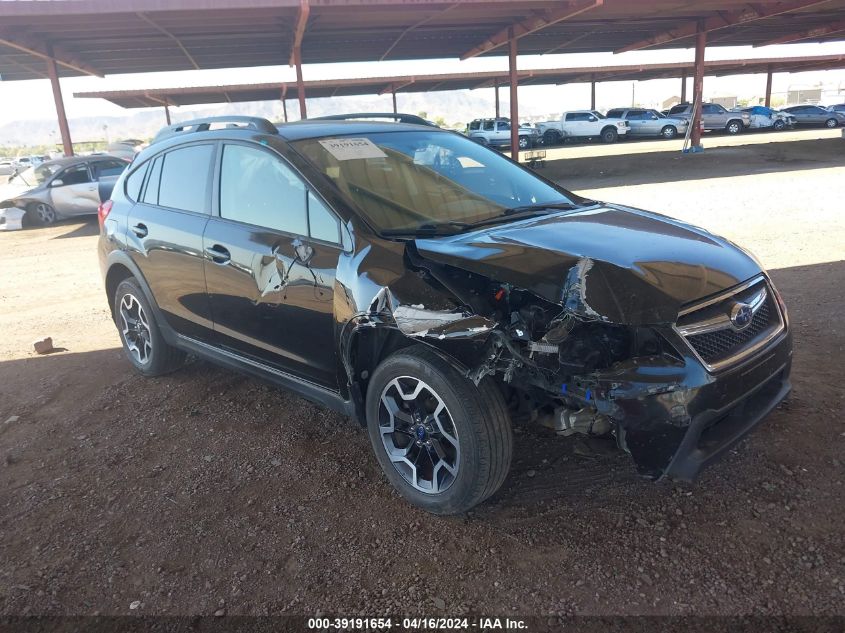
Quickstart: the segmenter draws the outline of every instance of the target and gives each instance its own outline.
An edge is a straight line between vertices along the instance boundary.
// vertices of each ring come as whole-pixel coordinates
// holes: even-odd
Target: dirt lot
[[[167,378],[144,379],[131,372],[108,316],[95,255],[96,223],[72,223],[0,236],[0,614],[126,614],[135,600],[140,614],[211,614],[223,604],[228,615],[273,613],[456,614],[845,614],[845,475],[842,368],[845,339],[845,141],[820,132],[800,134],[795,141],[711,148],[701,155],[683,157],[663,144],[637,144],[638,156],[596,155],[594,147],[559,149],[544,173],[587,195],[657,210],[700,224],[752,248],[770,270],[789,307],[795,337],[794,394],[753,436],[691,486],[639,481],[625,456],[595,453],[579,442],[532,432],[517,434],[515,465],[501,493],[467,516],[442,520],[413,509],[392,492],[380,474],[365,435],[352,421],[250,379],[198,362]],[[61,351],[42,358],[29,352],[32,339],[50,334]]]

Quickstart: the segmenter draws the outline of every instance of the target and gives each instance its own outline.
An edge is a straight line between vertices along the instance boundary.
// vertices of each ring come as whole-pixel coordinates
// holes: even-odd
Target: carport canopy
[[[694,96],[700,101],[705,44],[709,33],[711,45],[759,45],[800,41],[827,41],[845,38],[845,0],[761,0],[751,3],[717,0],[682,2],[673,0],[467,0],[448,2],[432,0],[7,0],[0,3],[0,77],[4,80],[51,78],[66,154],[72,151],[59,85],[59,77],[273,65],[287,62],[296,67],[301,116],[306,116],[301,63],[469,57],[508,54],[512,119],[517,119],[516,72],[517,42],[523,54],[619,51],[697,46]]]
[[[181,106],[233,102],[268,101],[289,98],[298,99],[298,85],[292,83],[271,83],[110,91],[82,92],[73,94],[78,98],[101,98],[125,108],[139,108],[163,106]],[[504,86],[508,81],[508,72],[474,72],[469,73],[393,76],[381,77],[304,81],[303,88],[309,98],[477,89]],[[682,62],[548,69],[522,70],[517,73],[520,86],[615,81],[685,78],[692,75],[694,68],[693,62]],[[745,60],[722,60],[705,62],[705,76],[724,76],[741,74],[784,73],[845,68],[845,54]]]

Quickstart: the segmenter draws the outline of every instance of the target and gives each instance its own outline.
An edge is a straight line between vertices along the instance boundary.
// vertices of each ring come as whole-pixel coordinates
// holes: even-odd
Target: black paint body
[[[460,290],[449,287],[465,274],[532,294],[540,302],[581,317],[628,328],[644,326],[659,334],[670,353],[631,358],[606,368],[564,378],[544,390],[530,385],[533,395],[555,403],[565,389],[569,399],[592,407],[613,419],[619,443],[630,452],[642,473],[654,477],[666,474],[686,480],[752,429],[788,392],[792,348],[785,311],[782,331],[754,355],[722,371],[710,372],[673,327],[680,311],[690,304],[718,294],[763,273],[753,257],[721,237],[653,213],[600,204],[443,237],[387,238],[379,236],[334,184],[294,150],[290,143],[298,139],[419,128],[397,124],[325,121],[284,126],[277,136],[245,130],[210,131],[159,141],[140,154],[114,188],[112,210],[100,234],[100,259],[110,303],[117,283],[130,274],[140,281],[167,342],[216,362],[260,376],[362,420],[366,378],[383,355],[408,344],[430,345],[469,375],[482,364],[498,326],[491,314],[472,313],[446,330],[408,333],[392,314],[401,306],[422,305],[431,310],[454,310]],[[340,245],[228,221],[219,216],[216,178],[210,180],[206,213],[181,212],[130,201],[123,183],[135,167],[162,152],[188,142],[219,143],[232,139],[273,150],[284,159],[341,219]],[[306,263],[297,257],[296,247],[305,245],[312,253]],[[221,156],[217,148],[212,169],[217,174]],[[281,279],[265,282],[275,269]],[[522,389],[517,379],[509,387]]]

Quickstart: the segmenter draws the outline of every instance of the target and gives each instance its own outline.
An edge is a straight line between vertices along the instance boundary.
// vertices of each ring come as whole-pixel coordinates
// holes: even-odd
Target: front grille
[[[772,290],[764,278],[760,277],[740,286],[734,290],[684,310],[678,320],[677,328],[694,352],[711,371],[716,370],[736,362],[759,349],[783,330],[784,324]],[[751,303],[762,294],[763,298],[757,305],[750,323],[743,329],[735,328],[730,319],[731,309],[738,304]]]
[[[709,363],[715,362],[748,343],[764,331],[770,324],[769,305],[765,302],[755,315],[751,323],[745,330],[737,331],[730,329],[724,329],[705,334],[687,336],[687,340],[702,359]]]

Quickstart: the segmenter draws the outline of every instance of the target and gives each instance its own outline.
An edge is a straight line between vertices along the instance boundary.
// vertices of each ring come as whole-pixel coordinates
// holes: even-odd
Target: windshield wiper
[[[501,216],[507,216],[520,215],[526,213],[535,211],[556,210],[573,210],[585,205],[579,205],[569,202],[561,203],[536,203],[509,208],[505,209]]]

